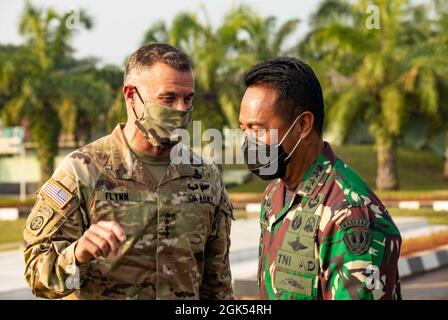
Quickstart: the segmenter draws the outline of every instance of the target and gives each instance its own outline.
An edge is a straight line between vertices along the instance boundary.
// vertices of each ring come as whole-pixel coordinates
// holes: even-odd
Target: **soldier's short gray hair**
[[[133,53],[132,53],[127,62],[124,75],[124,82],[132,72],[139,69],[149,68],[149,67],[157,62],[164,63],[177,70],[182,71],[190,71],[193,69],[191,59],[182,51],[168,44],[155,43],[143,46]]]

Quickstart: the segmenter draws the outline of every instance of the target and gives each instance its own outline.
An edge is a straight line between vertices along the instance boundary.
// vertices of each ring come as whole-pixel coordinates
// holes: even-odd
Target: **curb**
[[[404,278],[412,276],[416,274],[427,272],[448,265],[448,246],[444,246],[430,251],[424,251],[424,252],[399,259],[398,266],[399,268],[400,278]]]

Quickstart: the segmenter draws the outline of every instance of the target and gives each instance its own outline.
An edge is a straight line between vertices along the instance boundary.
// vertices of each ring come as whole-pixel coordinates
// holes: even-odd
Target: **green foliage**
[[[107,113],[107,131],[112,131],[115,126],[119,123],[125,123],[127,118],[126,108],[126,104],[125,104],[123,95],[121,91],[122,90],[118,90],[117,89],[115,98],[112,104]]]
[[[13,221],[0,221],[0,244],[3,244],[23,241],[23,237],[22,235],[26,220],[25,218],[20,218],[20,219]]]
[[[422,196],[433,190],[441,190],[441,192],[428,193],[430,199],[438,199],[448,197],[448,181],[441,174],[443,167],[443,160],[432,152],[399,147],[397,154],[397,159],[400,164],[398,171],[398,175],[400,179],[401,187],[401,191],[388,191],[378,192],[379,198],[388,197],[398,198],[403,195],[408,198],[417,198]],[[376,169],[377,165],[375,156],[375,148],[371,145],[343,145],[334,148],[337,155],[360,175],[366,182],[370,186],[374,186],[376,178]],[[229,188],[229,192],[263,192],[269,182],[263,181],[255,176],[246,184]]]
[[[397,171],[394,167],[394,150],[406,127],[411,114],[419,113],[434,118],[434,126],[448,123],[442,115],[441,109],[447,107],[446,99],[440,99],[440,95],[446,95],[444,86],[447,82],[447,60],[442,58],[441,54],[446,54],[447,37],[446,20],[447,11],[438,11],[435,21],[430,18],[431,5],[415,5],[409,0],[361,0],[355,1],[327,0],[322,2],[312,18],[312,29],[305,41],[298,46],[297,51],[311,60],[323,75],[323,82],[328,91],[325,98],[332,98],[327,105],[329,123],[327,127],[329,136],[339,143],[346,141],[356,127],[352,124],[363,121],[369,124],[370,131],[377,141],[380,162],[378,174],[386,174],[377,180],[380,187],[398,187],[398,179],[392,175]],[[368,29],[365,24],[368,15],[365,11],[368,5],[375,5],[379,10],[380,29]],[[397,180],[397,184],[385,182],[381,179]]]
[[[220,22],[212,24],[205,9],[199,12],[179,12],[168,25],[162,21],[155,21],[144,34],[143,43],[162,42],[171,44],[183,50],[192,57],[197,81],[194,120],[202,120],[202,130],[209,128],[238,127],[238,114],[240,102],[244,91],[243,76],[250,67],[263,60],[282,55],[297,55],[309,62],[321,80],[326,102],[325,136],[340,144],[347,142],[361,124],[368,127],[378,146],[377,159],[393,159],[396,147],[413,125],[412,120],[417,117],[428,123],[428,142],[443,131],[448,138],[448,61],[445,56],[448,49],[448,3],[444,0],[438,0],[418,4],[410,0],[323,0],[310,20],[311,26],[309,33],[293,48],[287,48],[288,41],[295,33],[300,23],[299,19],[290,19],[280,24],[274,16],[262,16],[249,5],[236,5],[224,14]],[[75,60],[70,43],[75,31],[68,29],[65,23],[70,13],[61,14],[51,9],[41,10],[27,3],[20,22],[19,30],[27,42],[22,46],[0,46],[0,114],[4,125],[29,125],[33,141],[39,143],[38,156],[41,164],[42,180],[52,173],[54,158],[58,150],[58,139],[70,137],[81,143],[112,129],[117,123],[126,121],[126,108],[121,91],[123,70],[115,65],[98,68],[96,59]],[[368,4],[379,7],[380,29],[367,29],[366,24]],[[391,174],[397,173],[403,179],[402,169],[390,168],[394,161],[380,161],[379,166]],[[87,29],[92,28],[92,19],[81,11],[80,20],[81,26]],[[445,172],[448,177],[448,158]]]
[[[448,225],[448,211],[435,211],[429,208],[425,208],[416,210],[409,210],[394,208],[390,208],[389,211],[392,217],[419,217],[426,218],[429,224],[439,224]]]
[[[292,19],[285,22],[277,28],[275,17],[262,17],[248,5],[240,5],[233,8],[226,13],[221,23],[216,26],[212,25],[206,11],[202,10],[202,15],[190,12],[182,12],[176,15],[169,26],[162,21],[157,21],[145,32],[144,43],[159,42],[167,42],[185,51],[193,59],[197,85],[195,104],[194,120],[201,120],[204,124],[203,128],[216,128],[220,129],[226,126],[233,128],[238,128],[238,111],[241,98],[244,90],[243,83],[243,74],[249,68],[262,60],[274,57],[285,52],[284,47],[286,39],[297,29],[298,19]]]
[[[71,56],[72,51],[69,42],[73,34],[73,30],[68,29],[65,23],[69,13],[62,15],[51,9],[45,11],[34,7],[27,2],[20,23],[20,33],[26,38],[26,44],[16,48],[4,48],[0,52],[0,90],[6,93],[2,95],[2,118],[5,125],[24,125],[30,128],[32,140],[39,145],[37,152],[41,170],[41,177],[43,181],[49,178],[54,168],[54,159],[58,152],[58,141],[62,133],[75,139],[86,141],[96,123],[101,123],[100,119],[107,108],[111,103],[111,88],[107,81],[106,71],[102,76],[96,72],[92,61],[76,61]],[[81,12],[80,19],[80,24],[86,28],[90,28],[92,24],[91,19]]]

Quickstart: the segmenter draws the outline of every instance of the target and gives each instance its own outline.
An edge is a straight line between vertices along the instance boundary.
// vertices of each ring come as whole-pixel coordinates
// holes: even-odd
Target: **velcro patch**
[[[44,185],[40,193],[49,201],[58,208],[62,209],[69,203],[73,196],[68,190],[55,180],[51,179]]]
[[[49,206],[42,204],[41,204],[39,208],[38,208],[33,216],[33,217],[28,224],[27,227],[29,231],[32,235],[37,236],[47,224],[53,215],[53,211]]]
[[[277,256],[276,265],[282,268],[284,268],[290,271],[306,273],[307,274],[317,274],[319,269],[319,260],[315,258],[312,258],[283,250],[279,250]]]
[[[320,220],[320,216],[319,215],[306,213],[303,218],[302,226],[300,230],[300,235],[309,237],[314,238],[318,229]]]
[[[206,195],[199,193],[188,193],[186,194],[187,200],[188,202],[192,202],[205,203],[215,204],[216,202],[216,197],[211,195]]]
[[[274,274],[274,285],[277,290],[279,289],[288,292],[300,294],[308,296],[312,295],[312,278],[290,274],[279,270]]]
[[[121,192],[109,192],[97,191],[95,192],[96,200],[101,201],[122,201],[137,202],[141,200],[140,193],[138,192],[129,192],[125,191]]]
[[[366,219],[349,219],[345,220],[340,223],[339,222],[339,227],[344,230],[354,227],[360,227],[367,228],[369,224],[369,221]]]
[[[211,194],[211,190],[210,183],[203,181],[195,182],[187,181],[186,185],[187,189],[188,190],[194,192],[199,192],[205,194]]]
[[[343,238],[346,245],[349,250],[350,251],[355,254],[358,255],[364,254],[369,248],[371,243],[371,234],[370,230],[357,230],[353,229],[346,232]]]

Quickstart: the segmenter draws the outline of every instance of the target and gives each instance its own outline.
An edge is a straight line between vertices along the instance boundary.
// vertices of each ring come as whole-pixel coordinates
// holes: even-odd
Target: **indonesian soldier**
[[[192,152],[189,148],[171,137],[174,130],[189,127],[193,110],[194,78],[190,59],[182,52],[166,44],[151,44],[140,48],[130,56],[126,66],[123,91],[127,109],[127,124],[118,124],[111,134],[69,154],[58,167],[51,178],[38,191],[37,200],[29,216],[24,230],[26,267],[24,276],[36,296],[47,298],[114,299],[233,299],[229,263],[230,229],[232,216],[232,208],[217,168]],[[174,161],[170,154],[180,154],[179,149],[189,154],[189,163]]]
[[[250,171],[266,180],[273,180],[265,190],[262,200],[260,217],[261,235],[259,249],[258,285],[260,299],[401,299],[399,277],[397,264],[400,252],[401,237],[386,208],[365,182],[335,154],[329,143],[323,140],[324,104],[320,83],[309,65],[297,59],[286,57],[267,61],[257,65],[247,73],[245,80],[247,89],[242,100],[239,122],[246,135],[243,149]],[[271,132],[277,132],[277,138]]]

